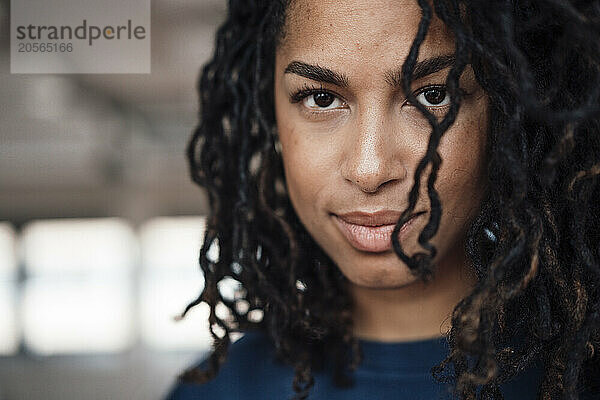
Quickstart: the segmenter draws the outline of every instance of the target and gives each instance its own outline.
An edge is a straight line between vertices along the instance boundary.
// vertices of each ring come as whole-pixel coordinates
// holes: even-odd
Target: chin
[[[374,268],[370,266],[366,267],[362,266],[352,269],[352,271],[346,271],[342,270],[342,272],[348,279],[354,285],[366,288],[377,289],[396,289],[404,287],[416,282],[419,278],[411,273],[407,266],[402,263],[398,260],[396,260],[398,264],[390,268],[384,267]]]

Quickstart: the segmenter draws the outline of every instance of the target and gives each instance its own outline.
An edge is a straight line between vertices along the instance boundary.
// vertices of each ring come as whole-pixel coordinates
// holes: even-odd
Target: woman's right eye
[[[308,108],[314,110],[329,110],[342,107],[344,104],[344,102],[333,94],[326,92],[314,92],[316,93],[310,94],[303,99],[303,105]]]
[[[336,95],[322,88],[311,88],[307,87],[300,90],[291,96],[291,102],[296,103],[301,102],[304,107],[309,110],[318,112],[338,109],[346,107],[346,102]]]

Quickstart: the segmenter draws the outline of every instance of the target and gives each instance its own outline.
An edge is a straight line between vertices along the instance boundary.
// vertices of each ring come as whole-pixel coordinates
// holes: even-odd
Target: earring
[[[281,143],[277,134],[274,134],[273,137],[273,146],[275,151],[278,156],[281,156]]]

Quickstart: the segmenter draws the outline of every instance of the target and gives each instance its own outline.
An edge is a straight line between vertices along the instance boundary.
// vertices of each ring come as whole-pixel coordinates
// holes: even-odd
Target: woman
[[[310,398],[331,399],[398,398],[573,399],[598,397],[600,333],[599,264],[599,181],[600,3],[596,1],[351,0],[342,2],[321,0],[231,1],[227,20],[218,31],[215,55],[205,68],[200,81],[201,121],[187,149],[193,179],[208,190],[211,207],[200,263],[206,282],[203,292],[185,311],[202,302],[209,304],[214,351],[209,358],[183,374],[169,398]],[[234,279],[240,287],[232,297],[221,290],[221,282]],[[247,335],[231,346],[232,337],[241,331]]]

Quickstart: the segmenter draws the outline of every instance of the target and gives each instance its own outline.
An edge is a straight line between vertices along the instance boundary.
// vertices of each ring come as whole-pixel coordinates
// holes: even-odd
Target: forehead
[[[404,60],[416,35],[422,12],[416,0],[292,0],[286,15],[285,35],[278,51],[278,56],[291,59],[296,58],[308,58],[312,61],[328,61],[330,66],[333,60],[343,61],[347,67],[349,62],[370,62],[374,66],[392,63],[397,64]],[[434,10],[428,33],[419,51],[419,59],[434,55],[452,53],[455,48],[451,32],[435,15]]]

